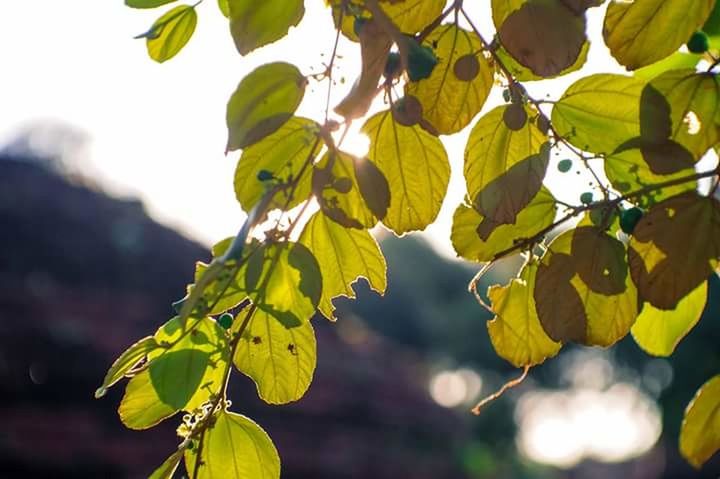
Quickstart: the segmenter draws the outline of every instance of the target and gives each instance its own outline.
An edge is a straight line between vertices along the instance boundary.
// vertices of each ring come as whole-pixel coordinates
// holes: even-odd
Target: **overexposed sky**
[[[122,0],[109,1],[87,0],[37,0],[33,2],[5,2],[0,11],[0,67],[3,71],[0,86],[0,145],[8,141],[24,127],[39,121],[63,121],[87,133],[91,140],[89,154],[94,173],[107,190],[117,194],[140,196],[154,218],[208,244],[235,233],[245,216],[234,198],[232,180],[238,152],[225,156],[226,129],[224,120],[226,102],[241,78],[261,63],[278,60],[296,63],[304,73],[320,72],[331,51],[334,38],[330,13],[322,0],[306,0],[306,16],[298,29],[292,29],[288,38],[243,57],[236,52],[228,31],[227,22],[218,10],[215,0],[207,0],[198,7],[199,21],[194,37],[178,56],[163,64],[154,63],[146,54],[144,41],[131,38],[147,30],[154,20],[173,5],[151,10],[136,10],[125,7]],[[427,236],[439,251],[453,257],[449,237],[452,212],[461,201],[465,191],[462,175],[462,153],[469,129],[444,141],[454,170],[449,192],[438,222],[428,229]],[[578,77],[594,72],[620,71],[599,41],[592,44],[588,65],[580,72],[558,80],[528,85],[529,91],[539,97],[549,93],[555,99]],[[338,63],[347,81],[334,89],[334,104],[344,96],[358,73],[359,46],[343,40]],[[312,82],[299,113],[319,121],[323,118],[326,83]],[[488,0],[465,3],[480,29],[491,39],[493,31]],[[589,37],[599,39],[602,10],[591,9]],[[360,154],[367,142],[356,136],[350,136],[345,146]],[[500,88],[495,88],[485,111],[501,102]],[[562,177],[552,190],[562,198]],[[576,191],[566,200],[576,202]]]

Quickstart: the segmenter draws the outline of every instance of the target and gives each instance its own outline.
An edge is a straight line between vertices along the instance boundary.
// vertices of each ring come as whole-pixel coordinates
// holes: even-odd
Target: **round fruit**
[[[432,48],[428,46],[422,46],[412,40],[408,42],[408,76],[411,82],[416,82],[429,77],[439,61]]]
[[[460,57],[454,64],[454,74],[459,80],[468,82],[471,81],[477,77],[480,71],[480,64],[475,54],[468,54]]]
[[[687,47],[689,51],[693,53],[700,54],[707,52],[709,48],[709,37],[705,33],[701,31],[696,31],[690,38],[687,43]]]
[[[528,117],[527,113],[523,105],[518,103],[513,103],[506,108],[503,115],[504,123],[510,130],[517,131],[522,129],[526,124]]]
[[[643,211],[636,207],[626,210],[621,213],[620,222],[620,226],[623,232],[629,235],[631,235],[643,215]]]
[[[593,202],[593,193],[591,192],[584,192],[580,197],[580,201],[584,204],[589,204]]]
[[[565,160],[561,160],[558,164],[557,167],[560,172],[565,173],[569,171],[572,167],[572,160],[568,159],[563,159]]]
[[[352,188],[352,180],[347,177],[341,177],[334,180],[333,184],[333,188],[340,193],[345,194],[349,193]]]
[[[233,317],[231,314],[227,313],[223,313],[218,319],[217,321],[219,325],[223,328],[227,330],[231,327],[233,321]]]
[[[257,172],[257,179],[262,182],[271,180],[275,177],[274,176],[270,171],[264,169]]]

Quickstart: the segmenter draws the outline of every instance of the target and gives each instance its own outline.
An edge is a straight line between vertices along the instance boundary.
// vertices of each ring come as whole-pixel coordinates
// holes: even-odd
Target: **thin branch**
[[[472,410],[472,414],[478,415],[481,413],[481,409],[486,405],[502,396],[508,389],[515,387],[521,384],[527,377],[530,367],[529,365],[525,365],[523,369],[521,376],[515,379],[511,380],[507,382],[497,391],[481,400]]]

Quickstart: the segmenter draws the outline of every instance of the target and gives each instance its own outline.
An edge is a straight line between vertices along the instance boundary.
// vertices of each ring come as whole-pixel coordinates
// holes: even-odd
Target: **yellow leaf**
[[[422,106],[423,116],[439,134],[449,134],[456,133],[469,124],[473,117],[479,113],[485,103],[493,83],[493,70],[483,55],[481,43],[474,34],[452,25],[442,25],[425,39],[424,44],[432,47],[439,61],[429,78],[415,82],[408,82],[405,89],[406,95],[411,95],[417,98]],[[464,65],[468,64],[466,68],[458,68]]]
[[[686,409],[680,432],[680,450],[682,454],[694,467],[699,468],[720,449],[720,375],[717,375],[704,384],[697,392],[695,396]]]
[[[658,309],[648,303],[644,304],[641,312],[631,330],[635,342],[647,353],[656,356],[670,356],[680,342],[694,327],[700,319],[706,306],[708,290],[708,284],[706,281],[680,301],[675,309],[666,311]]]
[[[488,293],[495,316],[487,325],[491,341],[498,355],[502,357],[517,367],[532,366],[542,363],[545,359],[555,356],[562,347],[561,343],[555,342],[549,338],[543,329],[538,318],[533,294],[538,266],[534,264],[529,264],[524,269],[519,279],[513,279],[508,286],[493,286],[489,289]]]
[[[370,139],[369,159],[378,167],[388,180],[390,188],[390,205],[383,223],[398,235],[417,230],[422,230],[434,221],[438,214],[447,190],[450,174],[450,167],[447,154],[440,140],[417,125],[410,127],[403,126],[395,121],[391,112],[387,110],[373,116],[363,125],[362,130]]]

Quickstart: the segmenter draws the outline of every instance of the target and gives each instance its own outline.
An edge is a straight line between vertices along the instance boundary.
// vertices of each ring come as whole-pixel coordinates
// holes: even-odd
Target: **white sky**
[[[207,0],[198,7],[199,19],[197,31],[187,47],[176,57],[161,65],[148,58],[143,41],[131,37],[146,30],[167,7],[151,10],[135,10],[125,7],[122,1],[75,0],[67,3],[54,0],[6,2],[0,13],[0,66],[3,72],[0,93],[0,145],[9,140],[23,127],[40,120],[65,121],[90,135],[90,158],[103,186],[113,193],[139,196],[156,219],[208,244],[235,233],[244,216],[234,197],[232,178],[238,154],[223,155],[227,131],[224,123],[226,102],[241,78],[260,63],[282,59],[297,64],[304,73],[319,72],[330,53],[334,36],[329,13],[322,0],[306,0],[306,15],[299,29],[293,29],[287,39],[243,57],[236,53],[224,18],[218,11],[215,0]],[[465,193],[462,172],[462,153],[468,130],[444,141],[452,162],[453,178],[439,221],[425,233],[440,252],[454,257],[449,240],[451,215]],[[561,79],[528,87],[538,97],[549,93],[556,99],[572,81],[589,73],[619,70],[600,42],[593,43],[587,68]],[[339,65],[348,80],[334,90],[340,100],[355,79],[359,60],[358,46],[343,41]],[[299,113],[322,121],[326,84],[312,84]],[[488,1],[465,2],[480,29],[490,38],[493,30]],[[602,10],[591,9],[589,38],[600,38]],[[363,139],[350,137],[346,147],[362,151]],[[495,88],[485,110],[499,104],[500,88]],[[567,200],[577,203],[576,191]],[[562,197],[556,183],[554,192]]]

